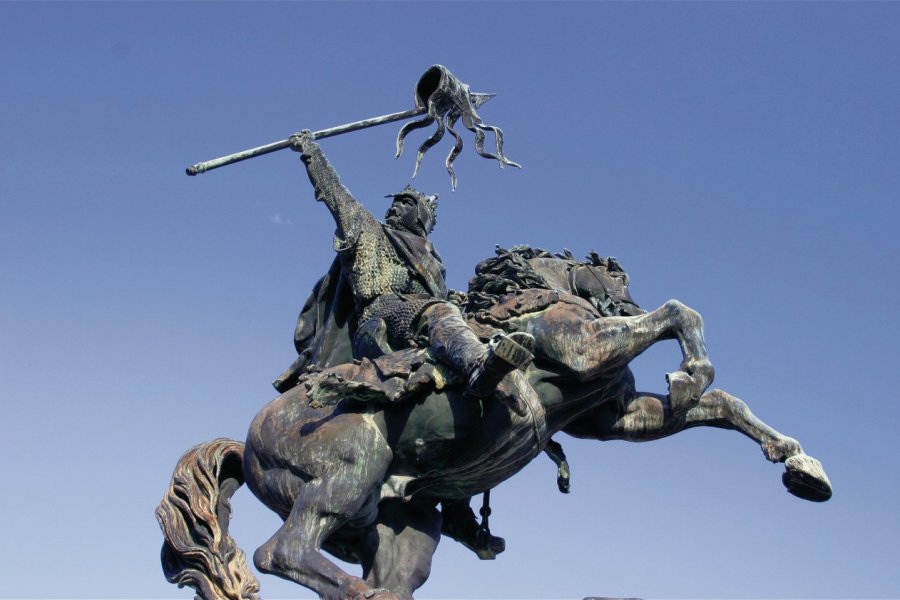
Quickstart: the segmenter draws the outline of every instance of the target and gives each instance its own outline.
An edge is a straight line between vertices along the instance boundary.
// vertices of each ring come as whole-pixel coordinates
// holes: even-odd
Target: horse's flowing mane
[[[501,295],[520,289],[533,288],[549,289],[550,287],[545,278],[535,270],[527,261],[533,258],[560,258],[546,250],[525,245],[519,245],[507,250],[497,246],[495,250],[496,255],[483,260],[476,265],[476,275],[469,281],[468,290],[470,295],[474,294]]]
[[[547,250],[526,245],[518,245],[506,250],[498,245],[495,249],[496,255],[478,263],[475,270],[476,274],[469,282],[465,305],[470,311],[488,308],[496,302],[499,296],[524,289],[549,289],[553,287],[541,273],[533,267],[529,261],[535,259],[552,259],[561,261],[570,268],[582,266],[599,267],[611,278],[620,280],[624,293],[611,299],[608,286],[596,299],[600,301],[596,308],[607,316],[620,314],[619,303],[625,302],[640,311],[627,294],[628,275],[613,257],[602,258],[594,251],[590,252],[584,260],[578,260],[568,249],[561,253],[553,253]],[[637,314],[626,310],[623,314]]]
[[[574,265],[601,266],[612,272],[624,272],[614,258],[602,258],[594,251],[590,252],[585,260],[578,260],[568,249],[561,253],[553,253],[547,250],[526,245],[516,245],[508,250],[496,245],[495,250],[496,255],[483,260],[476,265],[476,275],[468,283],[468,293],[500,295],[520,289],[533,288],[549,289],[551,287],[543,276],[529,264],[528,260],[539,258],[557,259],[567,261]]]

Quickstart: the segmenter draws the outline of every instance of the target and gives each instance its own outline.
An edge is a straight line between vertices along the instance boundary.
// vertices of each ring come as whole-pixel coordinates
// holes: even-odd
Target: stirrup
[[[498,554],[505,551],[505,539],[491,535],[489,524],[489,518],[491,514],[490,501],[490,489],[484,492],[483,497],[483,505],[479,512],[482,518],[476,534],[474,551],[480,560],[494,560]]]
[[[499,334],[490,341],[487,355],[482,364],[475,368],[470,375],[466,393],[479,398],[484,398],[491,395],[505,376],[510,372],[516,369],[524,369],[534,358],[532,351],[535,344],[534,336],[523,332],[517,332],[507,335]]]

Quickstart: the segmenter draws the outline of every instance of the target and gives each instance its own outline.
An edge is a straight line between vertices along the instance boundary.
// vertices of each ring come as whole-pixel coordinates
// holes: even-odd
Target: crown
[[[409,185],[407,185],[404,189],[399,192],[386,195],[385,198],[391,198],[395,199],[403,197],[409,197],[417,201],[426,204],[431,210],[433,214],[436,210],[438,204],[436,195],[432,196],[428,196],[420,192]]]

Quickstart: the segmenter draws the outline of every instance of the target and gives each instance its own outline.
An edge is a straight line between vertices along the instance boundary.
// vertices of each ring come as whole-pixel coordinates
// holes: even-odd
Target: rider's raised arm
[[[291,137],[292,148],[301,153],[301,159],[306,168],[308,176],[314,188],[316,200],[325,203],[335,219],[338,236],[345,241],[355,240],[365,221],[376,219],[363,205],[354,198],[350,192],[342,183],[337,173],[314,140],[309,132],[302,132]]]

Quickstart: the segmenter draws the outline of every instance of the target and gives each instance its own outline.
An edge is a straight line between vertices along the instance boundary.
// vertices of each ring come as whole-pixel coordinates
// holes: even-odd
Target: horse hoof
[[[816,502],[823,502],[829,500],[832,495],[832,488],[829,480],[820,462],[806,454],[798,454],[788,458],[785,462],[785,472],[782,476],[782,480],[789,493],[806,500]]]
[[[666,379],[669,391],[669,398],[672,411],[676,413],[690,409],[699,402],[699,395],[696,382],[690,375],[682,371],[675,372],[666,374]]]
[[[697,387],[696,393],[698,398],[707,390],[712,383],[715,377],[715,370],[711,362],[706,359],[688,360],[682,364],[680,370],[688,374]]]

